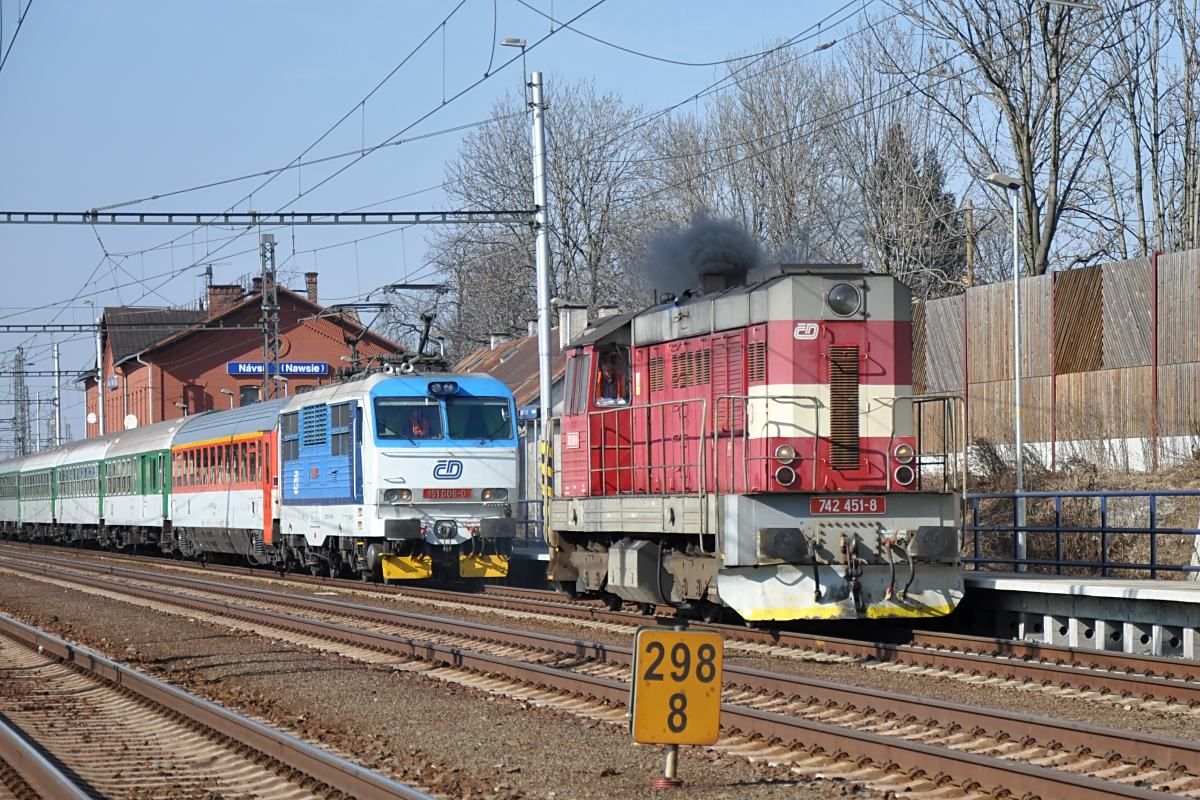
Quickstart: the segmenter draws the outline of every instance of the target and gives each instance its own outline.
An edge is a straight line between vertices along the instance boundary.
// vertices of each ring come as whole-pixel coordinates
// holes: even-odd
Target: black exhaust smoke
[[[745,284],[751,273],[765,266],[765,255],[758,243],[742,227],[732,220],[715,218],[697,214],[687,226],[663,231],[649,237],[647,271],[653,286],[658,290],[680,295],[689,290],[710,293]]]

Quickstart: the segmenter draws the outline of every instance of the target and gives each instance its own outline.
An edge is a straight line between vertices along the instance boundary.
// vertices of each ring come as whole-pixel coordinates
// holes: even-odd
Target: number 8
[[[696,678],[703,683],[708,683],[713,681],[716,676],[716,667],[715,663],[716,655],[716,649],[712,644],[704,643],[698,649],[698,662],[696,666]]]
[[[669,706],[670,712],[667,718],[667,725],[671,732],[676,733],[682,732],[687,727],[687,717],[685,712],[687,705],[687,696],[681,692],[672,695],[669,699]]]

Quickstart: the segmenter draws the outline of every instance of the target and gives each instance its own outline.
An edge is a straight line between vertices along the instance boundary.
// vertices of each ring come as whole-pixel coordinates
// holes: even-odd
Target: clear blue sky
[[[35,0],[0,78],[0,209],[81,211],[285,165],[349,110],[448,14],[454,2],[167,2],[143,0],[106,3]],[[203,288],[198,266],[172,279],[157,277],[201,261],[231,233],[216,229],[100,227],[104,248],[113,253],[140,251],[182,236],[175,246],[108,261],[90,227],[0,227],[0,322],[88,321],[95,315],[83,298],[102,304],[190,304]],[[662,57],[699,63],[759,50],[764,43],[795,36],[844,6],[844,1],[607,0],[573,25],[583,32]],[[483,75],[493,51],[493,0],[467,0],[441,31],[370,100],[309,154],[309,158],[355,149],[390,137]],[[282,270],[319,270],[322,300],[351,299],[379,285],[417,274],[426,254],[420,228],[338,248],[330,246],[381,231],[363,227],[307,228],[277,232]],[[681,67],[626,54],[563,29],[528,53],[527,64],[553,80],[592,77],[598,86],[652,110],[683,99],[724,73],[722,66]],[[359,207],[441,183],[445,165],[456,153],[462,134],[451,134],[377,151],[289,207],[300,211],[331,211]],[[496,98],[521,89],[520,60],[411,129],[417,134],[484,119]],[[126,211],[219,211],[242,199],[262,178],[141,204]],[[275,211],[349,160],[282,174],[238,210]],[[549,33],[550,23],[514,0],[496,0],[496,40],[510,35],[534,42]],[[218,283],[260,270],[253,232],[212,256]],[[7,363],[13,347],[27,340],[34,368],[49,369],[49,336],[0,334],[0,351]],[[564,21],[587,9],[595,0],[530,0],[530,4]],[[388,211],[442,208],[442,193],[433,191],[378,206]],[[79,335],[64,345],[64,369],[88,365],[90,343]],[[64,420],[82,435],[81,394],[66,390]],[[6,47],[24,0],[0,0]],[[835,29],[827,25],[810,46],[857,27],[853,18]],[[49,391],[51,379],[30,379],[30,392]],[[495,47],[496,66],[518,51]],[[0,397],[11,397],[11,379],[0,377]],[[874,5],[872,0],[854,0],[846,13]],[[0,405],[0,417],[10,417],[12,405]],[[83,293],[69,305],[49,306]]]

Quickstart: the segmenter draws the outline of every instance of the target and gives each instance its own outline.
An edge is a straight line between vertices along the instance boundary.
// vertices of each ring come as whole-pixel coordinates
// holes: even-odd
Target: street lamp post
[[[220,393],[225,395],[229,397],[229,408],[232,409],[234,408],[234,400],[235,394],[232,390],[224,388],[220,388]]]
[[[1014,397],[1013,413],[1015,440],[1015,488],[1014,492],[1016,539],[1016,571],[1024,571],[1027,552],[1025,525],[1025,502],[1023,496],[1023,450],[1021,412],[1022,397],[1021,376],[1022,372],[1020,306],[1020,258],[1018,204],[1017,192],[1021,185],[1020,180],[997,172],[986,177],[987,182],[1003,189],[1010,195],[1013,221],[1013,275],[1012,282],[1013,304],[1013,331]]]

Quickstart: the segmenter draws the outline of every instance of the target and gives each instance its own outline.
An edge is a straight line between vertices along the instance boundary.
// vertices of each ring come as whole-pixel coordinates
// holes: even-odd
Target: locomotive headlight
[[[829,290],[826,296],[827,305],[835,315],[846,317],[853,315],[861,309],[862,297],[859,288],[849,283],[842,282],[835,285]]]
[[[508,490],[501,488],[487,488],[482,491],[481,497],[484,502],[499,501],[507,500],[508,496]]]
[[[796,454],[794,449],[791,445],[781,444],[775,449],[774,454],[775,459],[780,463],[784,465],[790,464],[794,461]]]
[[[895,469],[893,475],[895,482],[902,486],[908,486],[912,484],[915,479],[915,472],[911,466],[902,464]]]
[[[386,489],[383,494],[384,501],[389,503],[410,502],[412,495],[411,490],[407,489],[394,489]]]
[[[893,451],[894,458],[901,463],[906,464],[910,463],[914,457],[914,452],[913,447],[906,443],[901,443],[896,446]]]
[[[775,478],[778,483],[784,486],[790,486],[794,484],[796,479],[796,475],[795,470],[790,467],[785,465],[778,468],[775,473]]]

